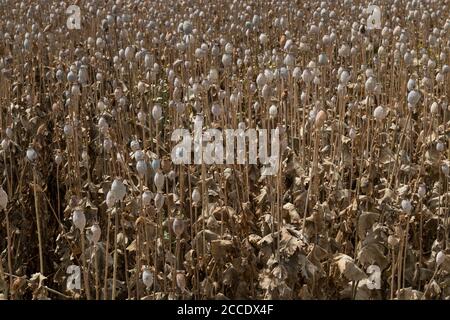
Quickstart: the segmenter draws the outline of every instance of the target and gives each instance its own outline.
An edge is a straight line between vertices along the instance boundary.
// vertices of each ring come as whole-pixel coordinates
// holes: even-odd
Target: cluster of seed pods
[[[0,249],[7,248],[0,256],[0,275],[9,285],[3,296],[17,300],[25,295],[27,286],[11,291],[17,278],[38,273],[55,276],[52,282],[32,293],[34,298],[138,299],[267,298],[347,298],[396,299],[412,297],[447,298],[450,267],[449,235],[450,77],[450,4],[449,0],[378,1],[379,18],[374,24],[370,1],[219,0],[152,0],[79,1],[74,12],[62,1],[2,0],[0,8],[0,90],[0,166],[2,173],[0,196]],[[195,123],[201,121],[202,129],[275,131],[280,139],[277,172],[265,176],[267,165],[261,155],[256,163],[174,163],[173,154],[181,158],[203,152],[194,143],[190,151],[178,147],[171,134],[181,128],[194,135]],[[82,287],[68,290],[66,268],[74,264],[81,267]],[[374,265],[381,269],[381,286],[375,289],[364,283]],[[348,272],[339,261],[353,265],[358,274]],[[246,139],[247,151],[258,142]]]

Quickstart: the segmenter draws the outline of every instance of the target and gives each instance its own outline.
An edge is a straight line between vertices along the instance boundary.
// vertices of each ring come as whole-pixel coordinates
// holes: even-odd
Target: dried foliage
[[[0,296],[5,299],[450,299],[449,202],[449,173],[450,15],[449,1],[376,1],[381,9],[381,29],[367,29],[368,1],[229,1],[179,1],[157,0],[75,1],[80,9],[81,29],[67,29],[66,2],[4,0],[0,2],[0,123],[1,127],[0,254]],[[171,162],[172,132],[179,127],[193,130],[192,118],[204,115],[204,128],[278,128],[282,150],[278,174],[264,177],[262,164],[204,165],[178,165]],[[80,288],[70,286],[73,266],[81,267]]]

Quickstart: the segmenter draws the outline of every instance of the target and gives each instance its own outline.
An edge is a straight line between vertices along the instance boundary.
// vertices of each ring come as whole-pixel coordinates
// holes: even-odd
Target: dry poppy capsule
[[[327,115],[326,115],[325,111],[321,110],[316,114],[315,119],[315,124],[316,128],[321,128],[326,120],[327,119]]]
[[[92,236],[91,240],[95,245],[100,240],[101,234],[101,230],[98,224],[99,223],[94,223],[91,227],[90,232],[91,230]]]
[[[154,183],[157,188],[158,191],[161,191],[164,185],[165,180],[164,178],[164,174],[160,172],[157,172],[154,177]]]
[[[379,106],[374,109],[373,116],[379,121],[383,120],[386,116],[386,114],[385,109],[381,106]]]
[[[444,262],[446,257],[445,253],[442,250],[438,252],[436,256],[436,266],[438,267]]]
[[[436,149],[438,152],[442,152],[444,149],[444,144],[440,141],[438,141],[436,145]]]
[[[161,120],[160,119],[162,115],[162,109],[160,105],[158,104],[154,105],[154,106],[152,110],[152,116],[155,121]]]
[[[272,105],[269,109],[269,115],[271,118],[275,118],[277,115],[278,110],[276,106],[274,105]]]
[[[29,161],[32,162],[36,160],[37,158],[37,152],[32,148],[28,148],[26,152],[26,156]]]
[[[160,192],[158,192],[155,197],[154,200],[156,209],[159,210],[163,207],[165,200],[165,199],[162,193]]]
[[[55,157],[55,162],[58,166],[61,165],[62,161],[63,161],[63,157],[59,154],[58,153]]]
[[[1,145],[3,150],[7,150],[9,147],[9,143],[10,143],[9,139],[6,138],[2,140]]]
[[[7,194],[1,186],[0,188],[0,209],[5,210],[7,206],[8,200],[8,196]]]
[[[395,236],[391,235],[389,235],[388,238],[388,244],[392,247],[394,247],[398,245],[399,241]]]
[[[174,232],[178,239],[179,238],[180,238],[184,231],[184,221],[180,219],[176,218],[175,218],[172,225],[173,229]]]
[[[147,163],[143,160],[139,160],[136,165],[136,169],[140,177],[143,177],[147,171]]]
[[[118,200],[115,197],[114,193],[112,191],[108,191],[107,196],[106,194],[106,199],[105,201],[108,208],[112,208],[116,202]]]
[[[153,198],[153,193],[149,191],[145,191],[142,195],[142,202],[144,206],[149,206],[151,202],[151,201]]]
[[[76,228],[78,228],[80,231],[83,230],[86,224],[86,218],[84,212],[80,209],[79,208],[75,210],[72,215],[72,220]]]
[[[153,284],[153,275],[151,271],[147,268],[144,268],[143,272],[142,273],[142,280],[148,290]]]
[[[119,179],[115,179],[112,184],[111,187],[111,191],[116,199],[119,201],[122,201],[125,196],[126,192],[126,188],[122,181]]]
[[[403,211],[404,212],[408,214],[410,214],[412,210],[412,206],[410,201],[406,199],[405,199],[401,201],[401,207]]]
[[[193,192],[192,193],[192,200],[194,204],[196,204],[200,201],[201,197],[200,193],[198,189],[199,188],[194,188]]]
[[[433,102],[430,107],[430,112],[433,114],[437,114],[439,111],[439,106],[437,102]]]

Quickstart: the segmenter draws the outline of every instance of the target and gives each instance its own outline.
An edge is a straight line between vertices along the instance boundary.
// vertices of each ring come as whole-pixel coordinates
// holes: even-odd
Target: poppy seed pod
[[[112,184],[111,187],[111,191],[116,199],[121,202],[124,198],[126,193],[126,188],[122,181],[119,179],[115,179]]]
[[[58,166],[61,165],[62,161],[63,161],[63,157],[59,154],[58,153],[55,157],[55,162]]]
[[[158,104],[157,104],[153,106],[152,112],[152,116],[155,121],[159,121],[161,119],[162,115],[162,109],[160,105]]]
[[[268,38],[266,34],[262,33],[261,35],[260,33],[259,39],[260,43],[264,46],[267,44],[268,40]]]
[[[315,119],[315,127],[317,128],[321,128],[325,122],[327,118],[325,111],[321,110],[316,114]]]
[[[380,121],[384,119],[386,117],[386,113],[385,109],[381,106],[379,106],[375,108],[373,112],[373,116],[374,116],[376,120]]]
[[[194,205],[199,204],[197,203],[201,200],[201,196],[199,191],[198,188],[194,188],[193,192],[192,193],[192,200],[194,204]]]
[[[95,244],[97,244],[100,239],[101,235],[101,231],[100,227],[98,223],[94,223],[91,227],[90,229],[92,236],[91,241]]]
[[[401,207],[404,213],[405,212],[406,214],[410,214],[412,210],[412,205],[410,201],[406,199],[405,199],[401,201]]]
[[[158,192],[155,197],[154,200],[156,209],[160,211],[163,206],[165,201],[165,199],[164,195],[160,192]]]
[[[149,191],[144,191],[142,195],[142,202],[145,207],[146,205],[146,207],[150,205],[151,201],[154,197],[153,193]]]
[[[161,191],[164,186],[165,178],[164,179],[164,174],[160,172],[157,172],[154,177],[154,183],[158,191]]]
[[[172,227],[174,232],[178,239],[179,238],[180,238],[184,231],[184,221],[180,219],[176,218],[175,218],[173,222]]]
[[[446,256],[445,254],[442,250],[440,251],[436,254],[436,266],[438,267],[443,263],[444,263]]]
[[[437,114],[439,111],[439,106],[437,102],[433,102],[430,107],[430,112],[433,114]]]
[[[136,169],[139,175],[139,176],[143,177],[146,174],[147,170],[147,163],[143,160],[139,160],[136,165]]]
[[[72,214],[72,220],[74,224],[74,226],[80,230],[81,231],[83,230],[86,224],[86,218],[84,212],[79,208],[78,208],[74,210]]]
[[[410,91],[407,97],[407,99],[408,103],[414,107],[415,106],[416,106],[420,99],[420,93],[414,90],[413,90],[411,91]]]
[[[147,289],[151,289],[149,288],[153,285],[154,277],[152,272],[146,268],[145,267],[142,273],[142,280]]]
[[[29,161],[32,162],[36,160],[37,158],[37,152],[32,148],[28,148],[26,152],[26,156]]]
[[[105,201],[108,208],[112,208],[116,202],[117,200],[117,199],[112,191],[109,191],[106,196],[106,200]]]
[[[272,118],[276,117],[278,112],[278,110],[276,106],[275,105],[271,105],[271,107],[269,109],[269,116]]]
[[[8,200],[8,196],[4,189],[0,186],[0,208],[1,210],[5,210],[7,206]]]
[[[9,139],[6,138],[2,140],[1,145],[3,150],[7,150],[9,147],[10,142]]]

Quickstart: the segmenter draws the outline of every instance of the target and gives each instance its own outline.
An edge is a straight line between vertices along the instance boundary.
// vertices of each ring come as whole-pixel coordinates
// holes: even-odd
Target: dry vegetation
[[[66,8],[71,2],[2,0],[0,4],[0,123],[1,127],[0,256],[0,294],[6,299],[450,299],[449,198],[449,174],[450,14],[449,1],[375,1],[382,11],[381,29],[369,30],[366,25],[368,1],[204,1],[200,0],[180,1],[157,0],[77,1],[81,11],[81,30],[68,30]],[[192,127],[192,119],[202,113],[205,128],[278,128],[282,145],[279,172],[271,176],[261,176],[262,165],[175,165],[170,158],[172,130]],[[67,290],[68,266],[81,266],[81,289]],[[376,276],[378,267],[381,272],[378,290]]]

